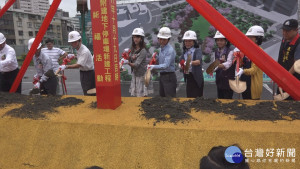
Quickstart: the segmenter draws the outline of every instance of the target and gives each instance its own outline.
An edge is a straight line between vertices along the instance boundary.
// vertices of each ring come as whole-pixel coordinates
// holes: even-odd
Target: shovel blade
[[[148,87],[150,82],[151,74],[151,70],[149,69],[147,69],[147,71],[145,75],[145,79],[144,83],[146,87]]]
[[[192,56],[190,55],[188,55],[188,57],[186,61],[186,64],[184,70],[186,72],[188,72],[190,67],[190,64],[192,60]]]
[[[279,94],[274,96],[274,100],[279,101],[281,101],[287,99],[289,96],[289,94],[285,92],[281,94]]]
[[[242,81],[241,82],[238,78],[235,80],[229,80],[229,84],[231,89],[235,92],[237,93],[241,93],[243,92],[247,89],[246,82]]]
[[[96,94],[96,88],[94,88],[89,90],[88,89],[87,94]]]
[[[40,89],[36,88],[34,88],[28,93],[31,95],[36,95],[40,94]]]
[[[209,74],[213,73],[215,68],[220,64],[220,63],[219,59],[217,59],[213,62],[212,62],[206,70],[206,73]]]

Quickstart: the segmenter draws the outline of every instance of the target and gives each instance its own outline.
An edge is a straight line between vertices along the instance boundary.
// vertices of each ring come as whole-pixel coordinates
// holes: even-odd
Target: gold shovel
[[[287,92],[283,92],[282,88],[280,86],[279,89],[280,94],[274,96],[274,100],[279,101],[281,101],[286,99],[290,96],[289,95]]]
[[[187,58],[185,67],[184,68],[184,72],[188,73],[189,72],[190,64],[192,60],[192,55],[189,53]]]
[[[150,82],[151,74],[151,70],[149,69],[147,69],[145,76],[145,82],[144,83],[146,87],[148,87]]]
[[[150,82],[151,76],[151,70],[149,69],[148,68],[145,75],[144,84],[147,88],[148,87]],[[153,65],[156,64],[156,55],[159,53],[155,52],[152,54],[152,58],[150,62],[149,61],[149,65]]]
[[[206,70],[206,73],[209,74],[213,73],[215,70],[215,69],[220,63],[219,59],[217,59],[213,62],[212,62]]]
[[[96,88],[94,88],[89,90],[88,89],[87,94],[96,94]]]
[[[229,80],[229,84],[231,89],[235,92],[237,93],[241,93],[245,91],[247,89],[246,82],[244,81],[240,81],[239,79],[239,75],[238,77],[237,75],[235,80]]]

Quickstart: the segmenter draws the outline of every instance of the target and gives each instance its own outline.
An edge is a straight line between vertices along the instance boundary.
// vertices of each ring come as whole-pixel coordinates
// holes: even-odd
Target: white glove
[[[244,71],[242,68],[239,68],[239,72],[235,72],[235,76],[239,76],[239,78],[240,78]]]
[[[40,82],[46,82],[47,81],[49,77],[45,76],[46,75],[43,75],[40,80]]]
[[[39,90],[40,86],[40,82],[37,82],[34,86],[34,88],[38,88]]]
[[[63,65],[59,66],[59,68],[62,72],[65,68],[66,69],[67,66],[66,65]]]
[[[36,73],[34,76],[35,79],[38,79],[39,77],[38,73],[37,75]]]
[[[67,57],[68,59],[75,58],[75,55],[73,54],[68,54]]]
[[[214,70],[215,73],[216,69],[217,71],[219,67],[216,67]]]
[[[184,66],[186,66],[186,60],[184,63]],[[190,67],[192,64],[192,62],[190,62]]]
[[[154,65],[147,65],[147,69],[148,69],[152,70],[154,67]]]
[[[178,68],[182,69],[180,68],[182,68],[180,63],[178,63]]]
[[[129,61],[123,58],[122,60],[124,65],[127,64],[128,64]]]

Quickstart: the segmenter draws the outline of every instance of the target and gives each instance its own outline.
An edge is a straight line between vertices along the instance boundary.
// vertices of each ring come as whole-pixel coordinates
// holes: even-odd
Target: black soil
[[[89,107],[93,109],[97,109],[98,108],[97,105],[97,101],[94,101],[90,103]],[[123,101],[120,102],[123,103]]]
[[[191,108],[194,108],[197,112],[201,111],[208,112],[222,113],[236,116],[235,117],[235,120],[267,120],[271,121],[282,120],[295,120],[300,119],[300,102],[294,101],[268,101],[258,102],[256,105],[250,106],[236,100],[231,103],[221,103],[220,101],[209,99],[204,99],[199,98],[187,101],[187,105],[189,103]]]
[[[208,99],[198,98],[182,102],[169,98],[165,98],[157,97],[155,98],[147,99],[142,102],[141,105],[142,116],[146,117],[146,119],[155,119],[154,125],[158,122],[163,121],[167,121],[175,123],[193,118],[190,115],[191,109],[195,109],[197,113],[202,112],[209,113],[213,112],[218,113],[222,113],[235,116],[234,120],[249,120],[253,121],[262,120],[274,121],[279,120],[291,120],[289,121],[300,119],[300,102],[294,101],[270,101],[258,102],[256,105],[250,106],[236,100],[231,103],[221,103],[220,101],[213,99]]]
[[[145,99],[141,104],[141,109],[139,110],[143,111],[142,117],[143,116],[147,119],[155,119],[154,126],[157,122],[166,121],[171,122],[176,124],[177,122],[187,120],[193,118],[189,115],[190,111],[189,104],[179,102],[179,100],[175,100],[171,98],[161,97],[156,97],[149,99]]]
[[[83,100],[75,98],[76,97],[61,98],[61,96],[49,96],[31,95],[33,96],[22,95],[14,93],[6,93],[0,92],[0,108],[3,108],[12,104],[22,104],[21,108],[17,108],[7,112],[4,116],[8,116],[20,118],[40,119],[44,119],[46,117],[46,113],[57,113],[56,108],[63,106],[71,106],[79,104],[84,102]]]
[[[95,102],[97,101],[93,102],[90,104],[90,108],[95,109],[97,108],[97,102]]]

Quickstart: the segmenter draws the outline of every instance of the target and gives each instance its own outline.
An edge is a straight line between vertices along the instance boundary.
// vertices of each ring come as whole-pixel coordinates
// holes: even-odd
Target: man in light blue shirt
[[[175,68],[175,51],[171,45],[169,43],[171,36],[171,30],[167,27],[162,27],[159,32],[157,36],[159,40],[160,46],[159,52],[159,56],[157,57],[158,65],[148,65],[148,68],[152,70],[153,69],[160,70],[160,82],[159,80],[160,87],[159,92],[161,97],[176,97],[177,77],[176,79]]]

